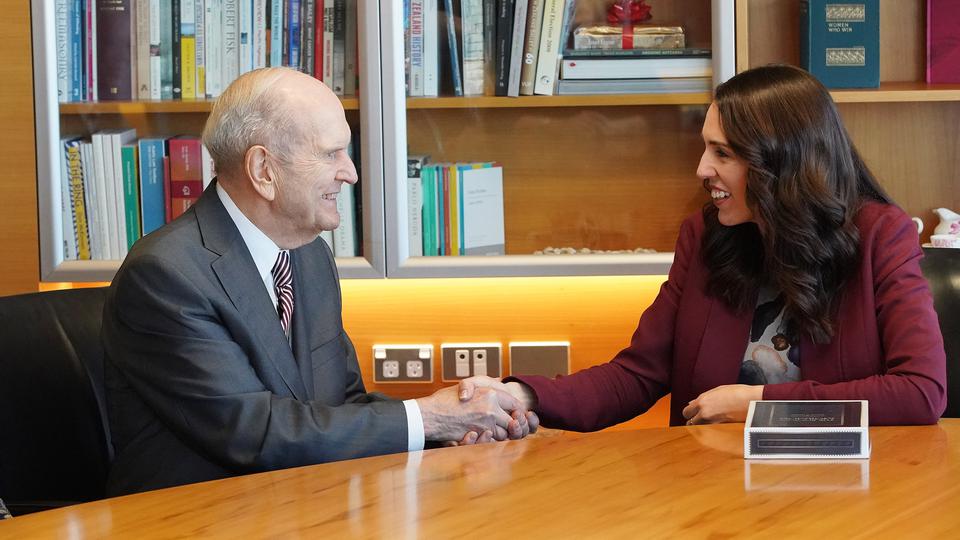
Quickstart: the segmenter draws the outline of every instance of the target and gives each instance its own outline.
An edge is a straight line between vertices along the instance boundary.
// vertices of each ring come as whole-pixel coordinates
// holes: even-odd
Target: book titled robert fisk
[[[801,48],[800,52],[801,66],[815,76],[828,88],[879,88],[880,61],[879,56],[879,0],[859,0],[844,2],[825,0],[803,0],[800,5],[801,25],[800,34]]]
[[[810,401],[752,401],[749,407],[744,433],[744,457],[749,459],[844,458],[867,458],[870,454],[868,411],[868,402],[864,400],[814,400]]]

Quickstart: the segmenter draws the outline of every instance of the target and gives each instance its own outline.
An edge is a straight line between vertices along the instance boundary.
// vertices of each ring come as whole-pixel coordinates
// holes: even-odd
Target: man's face
[[[278,159],[277,196],[274,203],[277,218],[284,221],[284,227],[305,243],[311,241],[324,230],[332,230],[338,227],[341,219],[336,207],[336,200],[344,183],[355,184],[358,179],[355,167],[347,153],[351,132],[338,99],[319,81],[300,79],[289,88],[289,103],[295,107],[293,117],[297,124],[289,133],[294,140],[286,141],[290,149],[288,159]]]

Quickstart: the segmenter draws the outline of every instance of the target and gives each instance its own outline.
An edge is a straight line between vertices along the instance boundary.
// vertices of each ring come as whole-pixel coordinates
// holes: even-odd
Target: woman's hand
[[[749,385],[735,384],[716,387],[701,394],[683,409],[682,414],[687,420],[688,425],[713,423],[734,422],[745,422],[750,400],[762,400],[763,390],[763,385]]]

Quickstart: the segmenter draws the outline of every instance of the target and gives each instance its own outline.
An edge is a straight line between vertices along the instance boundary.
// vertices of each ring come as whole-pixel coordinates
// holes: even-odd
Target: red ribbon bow
[[[644,0],[621,0],[614,3],[608,8],[607,15],[607,21],[612,24],[626,24],[639,23],[651,19],[651,7],[645,4]]]

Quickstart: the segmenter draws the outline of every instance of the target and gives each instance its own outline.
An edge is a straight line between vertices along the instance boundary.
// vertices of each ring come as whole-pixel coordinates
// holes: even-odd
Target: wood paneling
[[[704,147],[700,135],[705,106],[668,107],[662,106],[608,108],[420,110],[408,112],[409,148],[412,154],[429,154],[433,162],[496,161],[504,167],[504,204],[507,253],[529,254],[550,246],[601,249],[632,249],[640,247],[672,252],[681,221],[708,201],[694,172]]]
[[[0,295],[37,291],[39,276],[39,261],[35,145],[30,18],[30,2],[11,0],[0,0],[0,10],[4,19],[0,27],[0,59],[0,104],[0,161],[3,165],[0,169],[0,275]]]
[[[38,513],[0,523],[0,535],[9,538],[206,538],[865,538],[955,538],[960,527],[960,419],[946,419],[933,426],[874,427],[869,430],[874,454],[870,460],[743,460],[743,424],[729,424],[653,429],[614,433],[552,433],[512,442],[372,457],[188,485]]]

